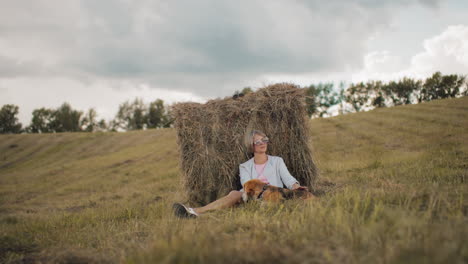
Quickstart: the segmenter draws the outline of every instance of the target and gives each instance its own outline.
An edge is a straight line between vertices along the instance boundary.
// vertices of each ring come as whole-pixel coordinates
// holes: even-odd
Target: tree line
[[[41,108],[33,110],[30,125],[23,127],[16,116],[19,114],[19,107],[15,105],[9,104],[4,105],[0,110],[0,133],[47,133],[70,132],[86,132],[109,131],[124,131],[141,129],[171,127],[171,120],[169,107],[165,105],[163,100],[157,99],[149,104],[145,104],[142,99],[137,98],[133,101],[127,101],[119,105],[119,109],[114,119],[107,122],[103,119],[98,119],[96,110],[92,108],[85,112],[74,109],[69,103],[64,103],[59,107],[55,109],[49,108]]]
[[[340,114],[351,112],[356,112],[365,111],[380,107],[390,107],[399,105],[414,104],[440,99],[459,97],[468,95],[468,84],[464,75],[444,75],[437,71],[436,73],[424,80],[419,80],[405,77],[397,81],[392,81],[385,83],[381,81],[371,81],[352,84],[345,89],[343,82],[339,85],[338,89],[334,89],[334,83],[316,84],[305,87],[307,112],[310,117],[322,117],[330,115],[330,110],[333,109]]]
[[[423,81],[405,77],[399,80],[385,83],[381,81],[371,81],[352,84],[345,88],[344,83],[340,83],[336,90],[333,83],[325,83],[315,84],[304,87],[306,95],[305,99],[307,112],[310,118],[330,116],[332,111],[336,111],[340,114],[364,111],[380,107],[387,107],[425,102],[432,100],[459,97],[468,95],[468,84],[465,80],[465,76],[457,75],[445,75],[437,72]],[[113,120],[107,122],[103,119],[98,120],[96,109],[92,108],[85,112],[73,109],[70,104],[66,103],[55,109],[45,108],[40,108],[33,111],[30,125],[23,127],[18,120],[19,107],[11,104],[4,105],[0,110],[0,133],[42,133],[75,132],[118,131],[136,130],[141,129],[170,127],[173,121],[170,110],[170,106],[165,105],[163,100],[158,99],[146,105],[142,99],[137,98],[132,101],[127,101],[119,105],[119,109]],[[237,98],[254,91],[250,87],[246,87],[242,90],[234,93],[233,98]]]

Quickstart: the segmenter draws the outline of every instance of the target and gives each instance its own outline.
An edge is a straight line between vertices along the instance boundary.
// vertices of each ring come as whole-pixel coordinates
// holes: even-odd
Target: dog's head
[[[258,197],[263,190],[263,188],[266,184],[260,180],[256,179],[255,179],[245,182],[243,188],[244,186],[244,192],[242,196],[244,202],[246,202],[250,200],[254,200],[258,199]]]

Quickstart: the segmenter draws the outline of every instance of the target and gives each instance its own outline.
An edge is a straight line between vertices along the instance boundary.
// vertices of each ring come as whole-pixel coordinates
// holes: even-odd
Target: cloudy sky
[[[0,105],[13,104],[20,106],[20,122],[29,124],[32,110],[42,107],[55,108],[68,101],[75,109],[86,110],[94,106],[101,118],[112,119],[120,103],[138,97],[147,102],[160,98],[169,103],[184,101],[202,102],[212,98],[228,96],[247,86],[255,88],[278,82],[291,82],[301,85],[328,81],[348,83],[372,79],[389,80],[407,76],[423,79],[434,72],[468,74],[468,0],[344,0],[278,1],[274,0],[226,1],[194,1],[66,0],[30,0],[0,1]]]

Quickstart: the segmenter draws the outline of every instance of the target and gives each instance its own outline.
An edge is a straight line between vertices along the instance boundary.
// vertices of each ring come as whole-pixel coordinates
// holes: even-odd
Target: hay
[[[268,147],[268,154],[282,157],[291,173],[301,184],[313,189],[315,181],[318,176],[318,171],[312,157],[310,145],[309,127],[305,107],[303,90],[291,84],[277,84],[260,89],[256,92],[235,99],[231,98],[211,100],[205,104],[193,103],[180,103],[173,106],[173,110],[180,154],[180,164],[189,201],[198,204],[205,204],[225,195],[231,190],[240,190],[239,165],[252,157],[245,146],[244,141],[245,134],[254,129],[259,129],[266,133],[271,141]]]

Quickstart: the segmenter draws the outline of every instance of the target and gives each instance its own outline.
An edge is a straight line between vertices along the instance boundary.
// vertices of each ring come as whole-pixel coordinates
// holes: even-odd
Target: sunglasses
[[[259,145],[263,143],[264,144],[269,143],[269,141],[268,137],[265,137],[260,140],[255,141],[253,144],[255,145]]]

